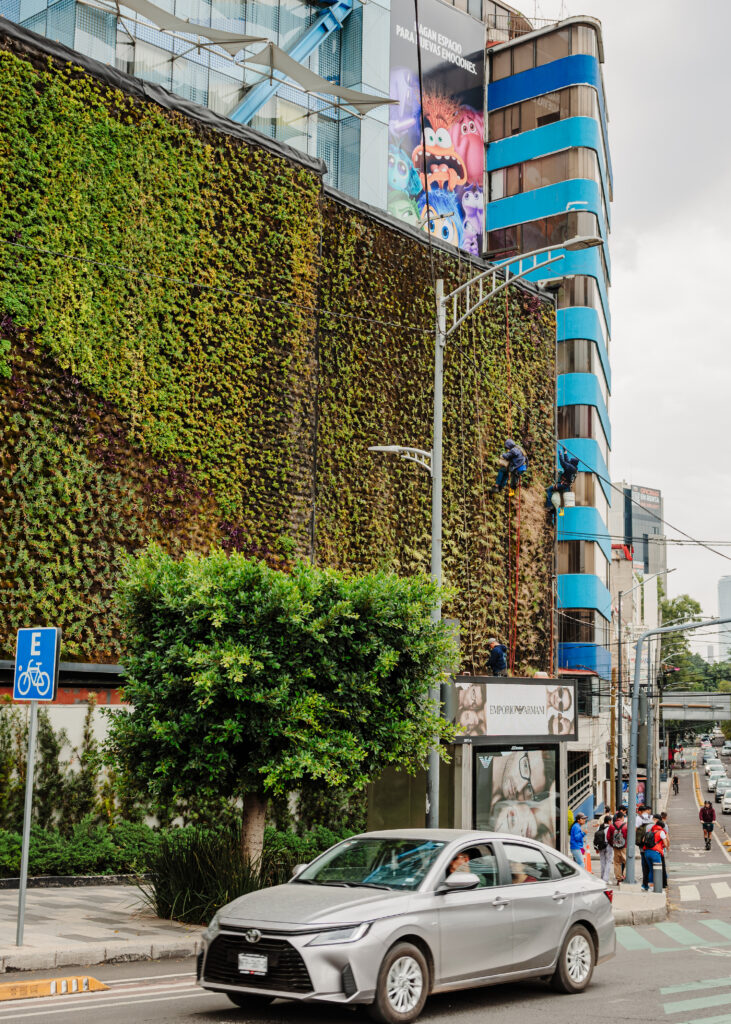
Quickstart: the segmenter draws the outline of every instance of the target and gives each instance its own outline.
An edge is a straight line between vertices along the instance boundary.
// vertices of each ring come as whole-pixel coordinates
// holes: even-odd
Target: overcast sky
[[[554,18],[588,13],[602,21],[605,54],[604,75],[609,118],[609,139],[614,175],[611,240],[612,280],[610,299],[612,315],[612,479],[662,489],[667,521],[703,541],[731,540],[731,354],[731,288],[731,131],[731,2],[725,0],[527,0],[520,7],[527,16]],[[677,569],[668,579],[669,594],[688,593],[701,602],[705,615],[717,614],[717,580],[731,573],[731,547],[718,549],[727,557],[711,554],[700,547],[668,546],[668,565]],[[705,655],[709,639],[697,648]]]

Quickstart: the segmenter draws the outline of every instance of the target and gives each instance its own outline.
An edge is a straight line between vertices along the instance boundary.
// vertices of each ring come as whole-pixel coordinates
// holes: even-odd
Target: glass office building
[[[477,100],[471,89],[469,106],[441,111],[453,119],[446,130],[434,128],[435,144],[449,154],[443,165],[451,178],[436,184],[460,197],[467,190],[479,210],[470,209],[472,254],[481,251],[490,261],[550,245],[558,247],[574,235],[601,236],[603,245],[564,254],[559,278],[554,264],[529,276],[556,289],[557,311],[558,437],[581,461],[574,506],[558,519],[559,666],[566,669],[586,669],[608,679],[611,665],[607,648],[611,606],[608,575],[612,552],[608,528],[610,420],[610,202],[613,194],[602,71],[603,47],[599,22],[587,17],[533,24],[507,5],[492,0],[421,0],[420,19],[440,25],[422,33],[422,50],[445,58],[445,84],[449,92],[452,71],[478,75]],[[139,11],[112,0],[0,0],[0,15],[148,82],[155,83],[326,162],[328,185],[396,216],[389,161],[394,175],[416,176],[416,189],[435,186],[425,166],[420,187],[411,120],[403,119],[403,149],[394,146],[394,126],[407,110],[410,83],[407,68],[400,82],[399,107],[380,106],[361,117],[295,85],[267,81],[260,68],[241,62],[262,47],[254,44],[234,58],[186,32],[161,31]],[[397,0],[156,0],[157,7],[202,26],[263,37],[331,83],[385,97],[394,94],[390,51],[410,25],[395,25]],[[400,220],[414,215],[414,225],[428,222],[407,190],[400,202]],[[443,213],[442,232],[467,210]],[[400,2],[413,30],[412,10]],[[482,166],[475,164],[475,133]]]

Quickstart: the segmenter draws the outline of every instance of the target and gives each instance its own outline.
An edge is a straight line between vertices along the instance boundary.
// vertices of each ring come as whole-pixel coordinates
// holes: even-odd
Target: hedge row
[[[142,823],[123,821],[113,825],[99,824],[90,816],[74,827],[68,836],[56,829],[32,828],[29,856],[29,875],[36,876],[138,874],[151,870],[156,866],[163,843],[169,858],[171,849],[189,847],[191,838],[198,838],[203,831],[192,826],[162,830],[156,830]],[[301,836],[291,832],[280,832],[271,827],[266,830],[264,855],[272,881],[288,877],[295,864],[308,861],[343,837],[345,833],[318,827]],[[0,829],[0,877],[11,878],[19,876],[22,838],[20,833]]]

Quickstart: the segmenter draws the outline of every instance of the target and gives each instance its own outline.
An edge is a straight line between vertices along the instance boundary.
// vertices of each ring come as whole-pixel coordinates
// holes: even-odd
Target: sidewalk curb
[[[194,957],[202,946],[199,934],[188,936],[182,935],[166,942],[156,938],[152,940],[120,940],[107,944],[90,944],[88,949],[49,949],[21,947],[16,950],[10,948],[0,949],[0,974],[12,971],[31,971],[51,969],[57,967],[83,967],[105,963],[111,964],[127,962]]]
[[[629,910],[613,911],[615,926],[626,925],[633,926],[646,925],[666,920],[668,916],[668,908],[666,899],[665,906],[651,910],[647,909]]]

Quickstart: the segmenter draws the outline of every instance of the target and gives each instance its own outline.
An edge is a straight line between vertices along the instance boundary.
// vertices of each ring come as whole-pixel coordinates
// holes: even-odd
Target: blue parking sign
[[[55,627],[19,628],[17,635],[13,699],[50,702],[56,700],[60,648],[61,630]]]

